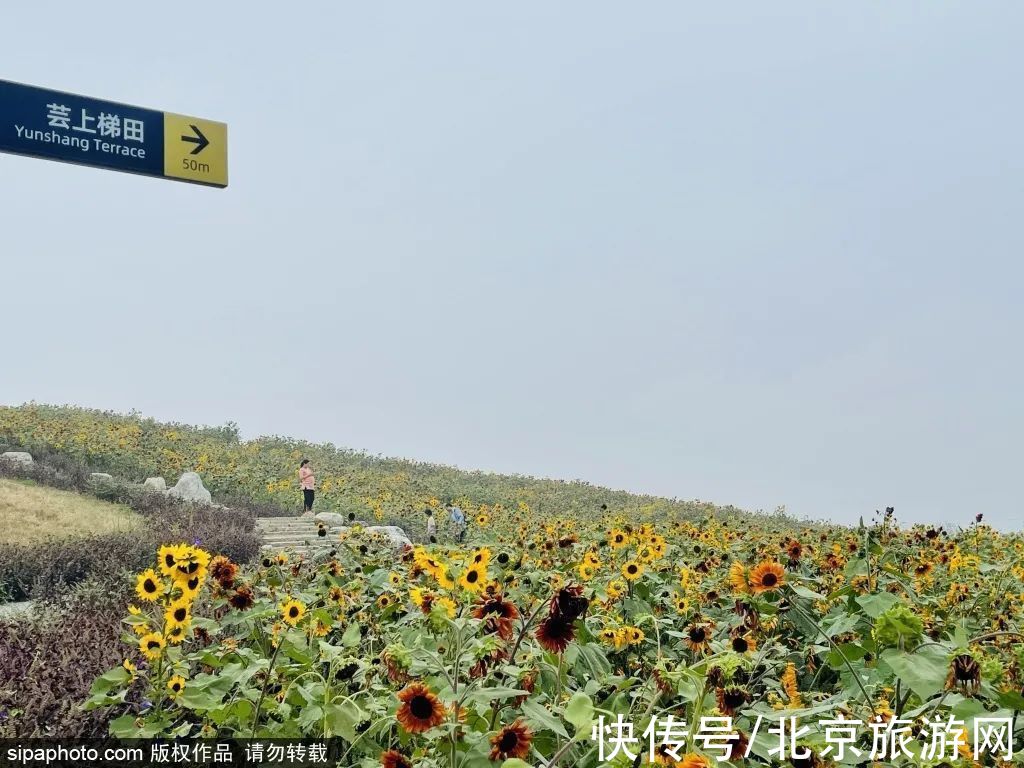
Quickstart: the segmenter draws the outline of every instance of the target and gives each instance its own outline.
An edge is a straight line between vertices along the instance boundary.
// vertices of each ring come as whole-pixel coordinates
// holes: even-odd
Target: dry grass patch
[[[142,518],[127,507],[71,492],[49,488],[27,481],[18,481],[0,478],[0,543],[34,543],[54,538],[115,531],[126,531],[138,526]]]

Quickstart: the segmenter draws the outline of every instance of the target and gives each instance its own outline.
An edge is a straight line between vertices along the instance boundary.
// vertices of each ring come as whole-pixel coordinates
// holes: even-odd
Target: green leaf
[[[593,719],[594,707],[592,699],[587,695],[581,692],[576,692],[570,699],[565,708],[564,715],[565,720],[573,725],[577,734],[589,728]]]
[[[488,702],[529,695],[528,691],[518,689],[503,687],[494,687],[492,688],[482,688],[475,690],[470,697],[477,701]]]
[[[891,593],[886,592],[882,592],[877,594],[865,595],[857,597],[856,601],[868,616],[875,619],[887,610],[900,603],[900,599]]]
[[[838,646],[838,649],[832,649],[826,656],[826,660],[830,667],[834,669],[840,669],[845,667],[844,657],[850,662],[860,661],[867,653],[866,649],[859,645],[854,643],[843,643]]]
[[[361,638],[360,625],[355,622],[351,622],[342,635],[342,645],[346,648],[350,648],[358,646]]]
[[[909,688],[923,700],[929,699],[943,689],[948,670],[948,661],[946,651],[935,646],[925,646],[911,653],[890,649],[883,651],[880,658]]]
[[[118,666],[109,670],[95,680],[92,685],[90,693],[94,695],[107,693],[114,686],[121,685],[129,679],[129,672],[122,666]]]
[[[793,584],[791,587],[794,593],[801,597],[814,600],[824,600],[825,596],[811,590],[799,584]]]
[[[339,735],[349,742],[355,741],[356,735],[354,730],[357,723],[363,719],[364,715],[360,707],[353,702],[348,700],[330,704],[323,710],[327,720],[328,731],[327,735]]]
[[[564,738],[569,738],[569,735],[557,718],[542,705],[534,701],[527,700],[520,708],[529,723],[542,729],[547,729],[552,731]]]
[[[999,694],[996,698],[997,703],[1002,707],[1012,710],[1019,711],[1024,711],[1024,696],[1015,692],[1005,692]]]
[[[501,768],[532,768],[529,764],[518,758],[509,758],[502,763]]]
[[[138,737],[138,730],[135,724],[135,718],[130,715],[124,715],[111,721],[109,727],[109,732],[113,737],[124,739]]]
[[[297,723],[302,729],[304,733],[310,732],[312,726],[322,720],[324,716],[324,710],[319,706],[314,705],[312,706],[303,707],[297,719]]]
[[[598,680],[602,679],[611,672],[611,666],[604,652],[595,644],[579,645],[579,651],[580,661],[585,664],[588,672],[588,677],[593,680]],[[579,667],[579,661],[576,666]]]

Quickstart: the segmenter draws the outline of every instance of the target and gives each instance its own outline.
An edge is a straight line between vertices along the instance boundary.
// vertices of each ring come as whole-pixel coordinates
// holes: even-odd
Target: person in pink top
[[[303,497],[304,505],[303,514],[311,513],[313,508],[314,498],[315,480],[312,467],[308,459],[303,459],[300,465],[299,472],[300,487],[303,493]]]

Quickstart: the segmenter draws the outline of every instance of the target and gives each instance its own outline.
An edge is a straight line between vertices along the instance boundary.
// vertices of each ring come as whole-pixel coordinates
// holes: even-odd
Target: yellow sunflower
[[[190,546],[179,547],[179,555],[172,576],[176,582],[182,582],[197,578],[200,582],[205,578],[211,558],[210,554],[198,547]]]
[[[188,633],[189,623],[184,623],[166,627],[164,633],[166,640],[173,645],[181,644],[186,638]]]
[[[473,565],[464,570],[459,580],[459,584],[468,591],[476,593],[482,590],[486,581],[486,570],[478,565]]]
[[[475,565],[479,565],[482,569],[486,571],[492,556],[490,549],[486,547],[482,547],[474,552],[471,558],[471,564]]]
[[[621,572],[624,578],[628,581],[634,581],[640,578],[644,571],[644,565],[634,560],[629,560],[621,567]]]
[[[167,683],[167,687],[170,699],[176,699],[184,692],[186,680],[182,676],[178,675],[174,675]]]
[[[606,593],[609,598],[613,600],[616,600],[622,596],[627,590],[626,585],[621,581],[616,579],[609,582],[606,587]]]
[[[142,637],[139,642],[140,650],[148,660],[153,661],[159,659],[166,645],[164,638],[160,635],[156,633],[151,633]]]
[[[140,599],[151,602],[155,601],[160,596],[165,592],[165,584],[155,570],[148,569],[137,576],[136,593]]]
[[[613,529],[608,536],[608,544],[614,549],[621,549],[629,544],[629,536],[625,531],[618,529]]]
[[[295,627],[302,618],[306,610],[306,606],[302,602],[292,599],[285,602],[281,607],[282,620],[291,627]]]
[[[177,566],[178,560],[184,557],[186,548],[184,545],[164,545],[158,548],[157,558],[160,571],[166,576],[173,577]]]
[[[439,606],[444,609],[449,618],[454,618],[456,613],[456,604],[451,598],[444,596],[438,596],[433,601],[433,606]]]
[[[190,615],[191,601],[180,599],[168,605],[164,617],[166,626],[170,627],[187,624],[190,620]]]
[[[643,631],[636,627],[626,627],[624,629],[626,640],[629,645],[638,645],[642,643],[645,638]]]
[[[735,592],[743,594],[749,592],[749,588],[747,570],[743,563],[736,561],[730,567],[728,576],[729,584]]]

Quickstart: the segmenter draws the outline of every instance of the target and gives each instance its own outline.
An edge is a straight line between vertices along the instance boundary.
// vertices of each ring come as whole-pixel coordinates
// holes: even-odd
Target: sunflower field
[[[137,580],[137,598],[125,614],[125,662],[98,679],[87,707],[119,707],[111,728],[116,736],[327,737],[342,743],[338,765],[451,768],[546,766],[715,765],[1010,765],[1017,758],[977,753],[978,724],[1003,719],[1020,745],[1024,656],[1020,623],[1024,591],[1024,541],[977,523],[957,533],[927,527],[900,529],[890,510],[871,526],[767,533],[714,518],[634,525],[624,516],[535,520],[476,529],[476,540],[457,546],[415,546],[397,553],[358,527],[345,532],[331,551],[312,561],[281,553],[246,568],[192,546],[164,547]],[[886,761],[871,758],[881,734],[899,733],[899,755]],[[825,721],[863,724],[838,746]],[[935,733],[941,724],[946,756],[940,759]],[[779,736],[778,723],[794,723],[795,731]]]
[[[215,492],[273,501],[284,487],[294,500],[296,457],[312,457],[321,481],[334,479],[328,507],[405,524],[414,544],[398,551],[357,522],[316,555],[269,551],[252,562],[237,562],[197,541],[161,545],[148,566],[132,575],[133,597],[123,610],[122,662],[97,678],[83,707],[106,716],[111,735],[123,738],[309,738],[330,740],[336,766],[423,768],[772,765],[805,766],[997,766],[1022,764],[1024,691],[1024,535],[994,530],[977,517],[960,528],[901,526],[891,508],[857,527],[803,523],[704,504],[622,494],[582,484],[468,473],[275,438],[241,441],[233,428],[203,429],[77,409],[28,406],[0,409],[0,438],[7,446],[41,447],[129,478],[196,468]],[[420,527],[423,507],[439,510],[453,500],[472,514],[467,540],[458,543],[445,528],[430,542]]]
[[[615,491],[580,482],[567,482],[473,471],[403,459],[384,458],[333,446],[274,436],[240,440],[237,426],[203,427],[159,422],[134,414],[121,414],[78,408],[30,404],[18,407],[0,406],[0,445],[4,450],[51,451],[104,472],[139,482],[150,476],[162,476],[171,484],[185,471],[196,471],[217,499],[236,500],[277,509],[279,514],[290,514],[302,508],[296,482],[300,459],[311,459],[317,476],[317,510],[352,514],[358,519],[399,524],[411,533],[423,532],[425,506],[437,510],[451,500],[474,515],[497,516],[588,514],[602,505],[629,510],[632,515],[647,519],[665,516],[694,517],[711,512],[749,520],[753,518],[743,511],[697,500],[685,501]]]

